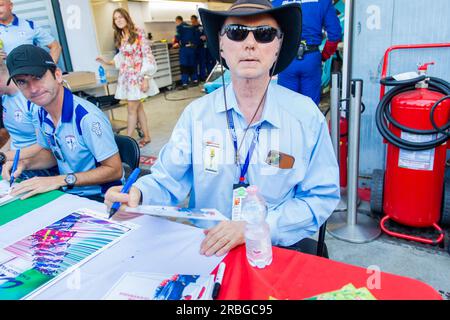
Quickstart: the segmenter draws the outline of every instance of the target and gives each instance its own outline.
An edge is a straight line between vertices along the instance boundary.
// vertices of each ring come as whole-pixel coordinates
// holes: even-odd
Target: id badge
[[[243,220],[242,213],[242,200],[246,197],[247,193],[246,188],[250,185],[242,183],[238,183],[240,184],[234,184],[233,187],[233,193],[232,214],[232,221],[239,221]]]
[[[204,171],[215,174],[219,174],[219,163],[221,156],[221,149],[219,144],[218,143],[210,142],[209,141],[205,143],[203,157]]]

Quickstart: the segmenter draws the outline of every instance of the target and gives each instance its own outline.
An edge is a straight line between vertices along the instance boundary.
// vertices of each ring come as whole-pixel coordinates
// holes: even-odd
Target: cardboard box
[[[96,76],[94,72],[82,71],[78,71],[74,72],[71,72],[67,74],[63,75],[63,79],[66,80],[71,89],[74,90],[79,87],[87,87],[91,85],[96,85],[97,81]]]

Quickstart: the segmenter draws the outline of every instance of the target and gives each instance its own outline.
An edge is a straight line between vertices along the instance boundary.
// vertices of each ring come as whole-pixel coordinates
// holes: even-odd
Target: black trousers
[[[318,242],[315,240],[308,238],[306,238],[290,246],[286,247],[280,246],[282,248],[298,251],[304,253],[315,255],[317,255],[317,248]],[[328,258],[329,258],[326,244],[324,243],[323,253],[323,257]]]

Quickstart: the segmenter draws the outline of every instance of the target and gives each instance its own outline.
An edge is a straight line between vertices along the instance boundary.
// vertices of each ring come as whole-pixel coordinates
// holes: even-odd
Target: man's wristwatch
[[[7,158],[5,154],[2,152],[0,152],[0,166],[4,164],[5,163]]]
[[[67,189],[73,189],[74,185],[75,186],[77,179],[77,178],[74,173],[71,173],[67,174],[64,180],[65,181],[67,185]]]

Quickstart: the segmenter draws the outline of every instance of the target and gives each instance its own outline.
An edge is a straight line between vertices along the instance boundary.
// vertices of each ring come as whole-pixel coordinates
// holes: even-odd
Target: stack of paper
[[[106,295],[103,299],[110,300],[200,300],[211,299],[211,297],[214,281],[214,275],[209,276],[178,274],[140,273],[125,273]]]
[[[10,193],[10,187],[9,182],[5,180],[1,180],[0,183],[0,206],[4,205],[17,199],[19,197],[17,196],[12,196],[8,193]]]
[[[215,209],[204,209],[186,208],[166,206],[142,205],[134,208],[130,207],[126,208],[126,212],[144,214],[155,216],[175,218],[183,219],[193,219],[204,220],[219,221],[230,220],[217,210]]]
[[[54,223],[0,250],[0,300],[9,300],[31,298],[42,290],[50,286],[92,258],[119,241],[138,226],[130,223],[120,223],[100,218],[98,212],[87,209],[79,209]]]

